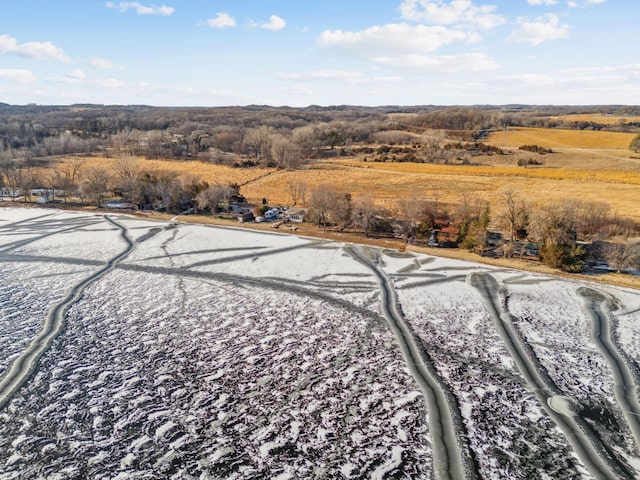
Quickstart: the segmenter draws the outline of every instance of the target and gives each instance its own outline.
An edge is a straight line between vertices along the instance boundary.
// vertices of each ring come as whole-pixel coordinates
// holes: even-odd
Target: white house
[[[22,195],[22,191],[20,189],[14,190],[4,189],[0,189],[0,200],[14,200],[18,197]]]
[[[297,209],[291,210],[292,209],[288,210],[286,216],[290,222],[295,222],[299,223],[304,221],[304,216],[306,215],[307,211],[306,209]]]

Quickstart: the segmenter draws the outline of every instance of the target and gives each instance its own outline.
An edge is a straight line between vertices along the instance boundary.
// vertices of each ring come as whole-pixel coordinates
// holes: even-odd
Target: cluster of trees
[[[82,157],[74,157],[58,166],[47,174],[40,173],[32,159],[13,156],[0,152],[0,189],[21,193],[25,202],[33,200],[30,192],[35,189],[46,189],[66,203],[70,197],[79,198],[80,202],[102,206],[108,198],[117,197],[137,209],[155,209],[175,213],[180,213],[192,208],[197,214],[198,209],[206,210],[215,212],[231,201],[243,201],[239,185],[210,185],[195,175],[178,176],[171,172],[144,169],[134,157],[122,156],[114,160],[111,168],[87,167]]]
[[[368,235],[384,235],[402,237],[407,241],[423,243],[440,229],[453,226],[452,231],[458,232],[454,242],[459,246],[481,254],[498,254],[508,257],[523,257],[528,246],[535,244],[542,262],[550,266],[571,272],[581,271],[590,257],[603,256],[615,268],[625,268],[640,264],[640,243],[605,243],[606,248],[588,250],[584,245],[603,245],[601,239],[613,237],[628,238],[639,233],[640,226],[631,221],[616,217],[606,203],[570,200],[558,202],[535,202],[522,198],[517,192],[509,190],[502,192],[499,203],[492,205],[478,197],[460,191],[457,205],[446,205],[439,201],[438,190],[434,191],[431,200],[407,199],[398,201],[393,209],[379,209],[369,196],[353,200],[349,194],[327,185],[311,190],[308,201],[309,219],[320,226],[332,226],[341,231],[348,229]],[[490,229],[504,232],[499,242],[490,244]]]
[[[142,155],[151,158],[200,158],[222,162],[231,162],[229,154],[252,157],[258,163],[270,163],[287,166],[322,146],[332,149],[355,142],[368,141],[372,134],[385,128],[385,109],[358,107],[308,107],[303,109],[264,107],[259,106],[212,108],[179,108],[136,106],[75,105],[67,107],[27,106],[13,106],[2,104],[0,108],[0,150],[35,157],[88,153]],[[288,144],[294,144],[295,150],[289,151]]]
[[[197,214],[199,210],[215,212],[228,205],[232,201],[244,201],[239,192],[239,185],[210,185],[197,175],[188,175],[178,176],[171,172],[150,171],[142,169],[138,161],[131,157],[121,157],[115,161],[114,168],[108,171],[100,167],[88,168],[82,173],[78,187],[81,199],[91,202],[98,206],[103,204],[108,196],[117,196],[138,210],[152,209],[175,213],[180,213],[190,210]]]
[[[322,147],[331,150],[356,144],[371,143],[392,145],[405,145],[413,143],[417,132],[421,137],[421,143],[427,150],[434,145],[442,146],[445,138],[477,143],[487,132],[510,125],[639,131],[640,122],[627,121],[614,125],[569,125],[553,116],[599,111],[615,114],[638,115],[640,111],[637,107],[530,107],[517,105],[496,107],[443,107],[427,106],[405,107],[356,107],[350,106],[297,108],[257,106],[209,108],[179,108],[136,106],[77,105],[69,106],[13,106],[2,104],[0,108],[0,151],[9,151],[16,155],[39,157],[99,152],[104,155],[142,155],[151,158],[193,158],[233,164],[243,157],[239,165],[269,164],[287,167],[317,152]],[[445,155],[439,148],[435,154]]]

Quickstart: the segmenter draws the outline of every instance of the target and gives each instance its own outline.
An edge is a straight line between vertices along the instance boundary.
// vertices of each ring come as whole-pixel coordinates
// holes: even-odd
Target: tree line
[[[380,209],[369,196],[353,200],[350,194],[329,186],[321,186],[310,191],[308,199],[309,220],[320,226],[329,227],[342,231],[354,231],[368,236],[378,235],[399,237],[410,243],[428,244],[440,230],[448,229],[454,236],[448,243],[482,255],[523,258],[530,247],[534,249],[542,263],[569,272],[579,272],[596,259],[604,259],[610,267],[619,271],[626,268],[640,268],[640,242],[631,239],[640,233],[640,225],[616,215],[605,202],[566,200],[555,202],[532,201],[521,196],[517,191],[507,190],[501,192],[498,202],[491,204],[482,198],[460,190],[458,201],[454,206],[439,202],[439,192],[435,189],[430,200],[422,200],[418,198],[398,200],[393,208]],[[490,240],[492,232],[503,232],[493,244]],[[607,242],[611,238],[624,239],[620,242]]]
[[[290,155],[283,143],[295,143],[303,156],[322,146],[331,150],[356,144],[375,143],[409,143],[413,132],[423,134],[426,130],[441,131],[440,135],[457,141],[478,142],[489,131],[507,126],[541,126],[553,128],[601,129],[640,132],[640,122],[633,117],[640,115],[640,108],[631,106],[567,107],[521,106],[474,106],[464,107],[412,106],[363,107],[349,106],[292,108],[260,106],[201,108],[83,105],[61,106],[14,106],[0,103],[0,151],[10,151],[16,156],[42,157],[81,153],[120,154],[123,150],[129,155],[142,155],[150,158],[201,159],[233,163],[228,154],[252,157],[260,163],[287,163]],[[612,125],[558,120],[559,115],[596,112],[630,116],[626,121]]]

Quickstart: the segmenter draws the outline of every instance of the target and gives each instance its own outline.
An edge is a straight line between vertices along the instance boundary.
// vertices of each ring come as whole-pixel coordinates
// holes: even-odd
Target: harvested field
[[[602,150],[602,156],[590,151],[581,156],[574,152],[543,156],[546,164],[542,167],[524,168],[508,164],[512,155],[480,157],[482,162],[495,162],[495,165],[443,165],[408,163],[384,163],[364,162],[351,159],[330,159],[316,162],[300,170],[292,171],[262,168],[235,168],[193,161],[153,161],[140,159],[138,164],[142,171],[172,173],[178,176],[194,174],[211,184],[226,184],[235,183],[242,185],[241,192],[250,202],[260,202],[265,196],[272,205],[291,205],[290,185],[292,181],[301,181],[307,184],[307,198],[310,191],[320,185],[331,185],[339,190],[351,193],[354,198],[369,196],[378,204],[393,209],[399,199],[437,199],[444,203],[454,204],[458,202],[462,191],[477,194],[494,202],[505,188],[517,190],[522,196],[542,200],[557,201],[565,199],[577,199],[591,201],[605,201],[611,205],[611,210],[627,217],[640,218],[636,200],[640,194],[640,162],[619,156],[620,150]],[[102,167],[109,170],[114,168],[115,160],[106,158],[87,158],[83,168]],[[617,165],[617,169],[605,169],[608,163]]]
[[[135,160],[140,171],[161,174],[175,174],[175,176],[192,175],[198,175],[204,180],[212,184],[220,184],[225,185],[233,183],[241,184],[275,172],[276,168],[262,168],[258,167],[246,168],[236,168],[224,165],[219,165],[193,160],[186,161],[166,160],[149,160],[143,157],[136,157]],[[105,169],[113,172],[118,160],[114,158],[98,157],[83,158],[83,170],[96,167]],[[71,159],[64,159],[60,162],[63,164],[71,161]]]
[[[379,204],[393,208],[401,198],[432,199],[436,198],[443,203],[457,203],[462,192],[471,192],[496,202],[501,191],[508,188],[518,191],[521,195],[535,200],[556,201],[567,199],[576,199],[588,201],[604,201],[610,204],[612,211],[636,219],[640,218],[636,200],[640,194],[640,173],[540,168],[453,166],[404,163],[367,163],[342,160],[314,165],[308,169],[294,172],[282,172],[262,178],[243,187],[242,191],[249,199],[258,199],[265,196],[273,203],[287,203],[291,201],[288,191],[288,182],[293,178],[306,182],[310,190],[319,185],[333,185],[338,189],[352,194],[354,198],[370,196]]]
[[[633,117],[616,115],[611,115],[593,113],[589,114],[577,114],[563,115],[555,117],[550,117],[566,122],[591,122],[608,125],[612,125],[623,124],[627,122],[638,121],[637,117]]]
[[[500,147],[518,147],[524,145],[537,145],[548,148],[620,149],[627,150],[630,143],[636,134],[615,132],[534,128],[510,127],[506,130],[492,132],[484,142],[488,144]]]

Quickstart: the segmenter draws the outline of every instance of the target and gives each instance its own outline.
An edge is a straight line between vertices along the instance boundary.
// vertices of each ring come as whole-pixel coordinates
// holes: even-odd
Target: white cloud
[[[283,90],[288,94],[299,95],[310,96],[315,92],[311,88],[306,85],[301,85],[295,84],[297,85],[289,85]]]
[[[581,6],[588,7],[586,6],[600,4],[605,2],[607,0],[586,0],[582,1],[582,3],[577,0],[568,0],[567,5],[571,8],[577,8]]]
[[[120,80],[112,78],[91,78],[87,76],[85,72],[79,69],[74,69],[66,74],[65,76],[49,77],[46,80],[53,83],[59,83],[68,85],[81,86],[100,89],[117,89],[127,86],[124,82]]]
[[[5,34],[0,35],[0,54],[5,53],[13,53],[23,57],[31,58],[39,60],[51,59],[67,63],[70,59],[61,48],[57,47],[51,42],[30,42],[19,44],[16,39]]]
[[[626,76],[610,75],[579,75],[569,76],[562,72],[557,72],[552,74],[538,74],[532,73],[508,76],[498,79],[499,81],[517,86],[532,91],[547,91],[550,89],[582,89],[606,87],[611,87],[612,84],[623,85],[628,80]]]
[[[75,69],[67,74],[68,77],[72,79],[82,81],[86,79],[86,75],[83,71],[79,69]]]
[[[395,75],[397,76],[380,76],[361,78],[355,79],[354,83],[358,85],[379,84],[379,85],[388,84],[398,83],[402,81],[402,77]]]
[[[237,24],[234,18],[225,12],[218,12],[215,17],[207,20],[206,23],[209,27],[221,29],[235,27]]]
[[[608,65],[603,65],[599,67],[574,68],[563,70],[563,72],[576,74],[583,73],[601,73],[624,72],[630,72],[634,75],[640,73],[640,63],[629,63],[631,64],[614,66]]]
[[[117,89],[125,86],[125,83],[117,79],[110,78],[108,79],[100,79],[92,81],[91,83],[100,87],[112,89]]]
[[[343,82],[351,86],[387,85],[401,82],[402,78],[398,76],[367,76],[360,72],[340,70],[321,70],[317,71],[296,73],[278,73],[277,76],[282,79],[296,81],[328,82],[335,81]]]
[[[405,19],[417,22],[421,22],[439,25],[448,25],[465,24],[474,26],[483,29],[489,29],[494,28],[506,22],[503,16],[495,14],[496,7],[492,5],[485,5],[475,6],[471,0],[453,0],[449,2],[438,0],[431,1],[427,0],[404,0],[400,7],[401,16]]]
[[[276,15],[270,15],[270,21],[261,25],[261,28],[270,30],[275,31],[283,30],[286,26],[286,21],[280,17]]]
[[[118,69],[122,69],[122,67],[116,65],[109,60],[99,57],[91,57],[88,62],[92,67],[103,70]]]
[[[499,69],[500,67],[496,62],[487,55],[483,53],[467,53],[469,54],[451,55],[429,55],[411,54],[387,57],[379,57],[372,59],[381,65],[389,67],[415,69],[437,72],[453,73],[467,71],[487,71]]]
[[[527,0],[527,4],[536,6],[540,5],[544,5],[549,6],[554,5],[558,2],[555,0]]]
[[[519,18],[517,21],[519,29],[512,31],[508,38],[506,39],[508,43],[524,43],[536,46],[547,41],[556,40],[566,38],[569,34],[570,25],[565,24],[561,24],[557,15],[553,14],[547,14],[531,22],[523,18]]]
[[[333,80],[337,79],[341,80],[352,79],[363,75],[359,72],[336,70],[330,71],[322,70],[320,71],[298,73],[278,73],[277,76],[284,79],[295,80]]]
[[[0,69],[0,78],[4,79],[11,82],[21,84],[27,84],[34,83],[36,80],[34,75],[31,71],[24,69]]]
[[[432,52],[443,46],[455,41],[463,41],[472,38],[469,34],[461,31],[449,29],[439,26],[409,25],[401,22],[401,24],[389,24],[382,26],[374,26],[362,31],[355,32],[336,30],[322,32],[317,40],[317,45],[322,48],[338,49],[347,54],[353,54],[367,58],[383,55]]]
[[[116,4],[110,1],[104,5],[108,8],[117,9],[121,12],[126,12],[130,9],[134,9],[139,15],[157,15],[168,16],[173,14],[175,10],[174,8],[163,5],[160,6],[152,4],[147,5],[143,5],[138,2],[120,2]]]

